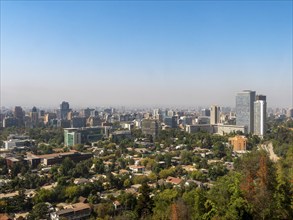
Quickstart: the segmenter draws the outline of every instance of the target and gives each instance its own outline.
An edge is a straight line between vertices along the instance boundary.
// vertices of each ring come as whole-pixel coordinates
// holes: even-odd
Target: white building
[[[265,134],[266,130],[266,114],[267,104],[265,100],[258,100],[254,102],[254,134],[259,136],[263,136]]]

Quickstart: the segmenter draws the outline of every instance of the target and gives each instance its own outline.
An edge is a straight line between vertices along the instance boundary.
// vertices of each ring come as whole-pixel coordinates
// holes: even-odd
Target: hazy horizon
[[[292,91],[293,82],[292,69],[292,1],[230,1],[187,1],[179,2],[127,1],[123,2],[89,1],[15,1],[1,1],[1,106],[22,106],[53,107],[58,106],[63,100],[69,102],[71,106],[209,106],[213,104],[234,107],[236,93],[246,89],[254,90],[258,94],[266,94],[269,107],[293,107]]]

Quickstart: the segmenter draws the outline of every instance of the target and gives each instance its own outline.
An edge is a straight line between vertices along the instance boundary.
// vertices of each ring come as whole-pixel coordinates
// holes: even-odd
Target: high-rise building
[[[39,114],[36,107],[33,107],[31,113],[30,111],[31,125],[33,127],[37,127],[39,123]]]
[[[151,135],[152,137],[156,137],[158,135],[159,129],[159,122],[157,120],[147,119],[143,119],[141,123],[142,129],[142,133],[146,135]]]
[[[16,118],[18,121],[18,126],[23,126],[24,124],[24,113],[22,107],[18,106],[15,106],[13,114],[14,118]]]
[[[81,110],[80,115],[82,117],[86,117],[87,118],[91,116],[91,112],[95,110],[93,109],[88,108]]]
[[[220,107],[215,105],[213,105],[211,106],[210,117],[210,124],[218,124],[220,120]]]
[[[266,101],[266,96],[264,95],[256,95],[256,96],[255,100],[258,101],[256,100],[261,100]]]
[[[51,113],[46,113],[44,117],[44,124],[46,125],[50,123],[51,121],[52,120],[57,118],[56,113],[53,113],[49,112]]]
[[[167,112],[167,116],[170,117],[175,116],[175,112],[172,110],[168,110]]]
[[[256,100],[254,103],[254,134],[259,136],[263,136],[265,134],[266,130],[266,122],[267,112],[266,114],[267,109],[266,96],[261,95],[257,95],[259,96],[256,96]]]
[[[78,132],[78,129],[64,129],[64,145],[68,147],[69,146],[73,146],[77,144],[81,144],[81,134],[82,133]]]
[[[244,90],[244,91],[237,93],[236,100],[236,125],[243,126],[247,126],[248,130],[248,133],[253,132],[254,132],[254,107],[255,95],[255,91],[248,90]]]
[[[73,117],[71,121],[71,128],[79,128],[86,127],[86,118],[84,117]]]
[[[201,116],[210,116],[210,109],[202,109],[201,112]]]
[[[3,126],[4,128],[11,127],[17,127],[18,125],[18,120],[16,118],[12,117],[5,117],[3,120]]]
[[[177,128],[177,117],[175,116],[171,116],[173,117],[165,117],[164,120],[165,125],[169,126],[171,128]]]
[[[69,104],[68,102],[63,101],[60,106],[60,118],[64,120],[68,119],[67,118],[67,113],[70,111]]]
[[[286,113],[287,113],[287,117],[290,117],[288,118],[292,117],[293,119],[293,108],[289,109],[288,109]]]

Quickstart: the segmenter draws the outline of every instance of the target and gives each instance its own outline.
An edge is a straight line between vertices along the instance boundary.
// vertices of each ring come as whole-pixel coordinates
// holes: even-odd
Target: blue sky
[[[267,96],[269,106],[292,107],[292,1],[148,1],[18,1],[1,1],[1,105],[10,106],[16,105],[31,106],[58,106],[62,100],[67,100],[74,106],[98,106],[105,105],[146,106],[161,105],[208,106],[213,104],[234,106],[236,92],[246,89],[252,89]]]

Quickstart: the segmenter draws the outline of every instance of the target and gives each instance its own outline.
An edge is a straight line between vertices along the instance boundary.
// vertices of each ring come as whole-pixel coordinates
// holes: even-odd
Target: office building
[[[87,120],[87,126],[93,127],[94,126],[100,126],[102,125],[102,121],[99,116],[90,116]]]
[[[161,110],[159,109],[154,109],[153,112],[153,116],[156,117],[156,116],[161,114]]]
[[[210,117],[206,116],[199,116],[199,117],[195,119],[196,124],[211,124],[210,121]]]
[[[17,127],[18,125],[18,120],[16,118],[12,117],[5,117],[3,120],[3,126],[4,128],[11,127]]]
[[[236,125],[241,126],[247,126],[248,132],[249,133],[254,132],[254,107],[255,95],[255,91],[248,90],[244,90],[244,91],[237,93],[236,100]]]
[[[50,113],[46,113],[44,117],[44,123],[45,125],[50,124],[52,120],[57,118],[57,117],[56,113],[54,113],[48,112]]]
[[[213,105],[211,106],[210,117],[210,124],[218,124],[220,120],[220,107],[216,106],[217,105]]]
[[[33,107],[31,113],[30,111],[31,126],[32,127],[37,127],[39,124],[39,114],[36,107]]]
[[[16,118],[18,121],[18,126],[23,126],[24,124],[24,113],[23,109],[19,106],[15,106],[13,114],[14,118]]]
[[[81,110],[80,115],[82,117],[86,117],[87,118],[91,116],[91,112],[95,110],[93,109],[88,108]]]
[[[182,120],[182,124],[185,126],[186,125],[192,125],[193,121],[193,118],[189,116],[181,116],[180,119]]]
[[[69,103],[64,101],[63,101],[60,106],[60,119],[65,120],[67,119],[67,115],[69,111],[70,113]]]
[[[256,101],[259,100],[266,101],[266,96],[264,95],[256,95],[255,101],[256,99]]]
[[[64,145],[67,146],[73,146],[77,144],[83,144],[96,142],[106,136],[109,132],[109,127],[97,126],[96,127],[78,128],[65,128],[64,131]]]
[[[167,112],[167,116],[170,117],[175,116],[175,112],[172,110],[168,110]]]
[[[74,128],[79,128],[86,127],[86,118],[84,117],[73,117],[71,121],[71,127]]]
[[[142,129],[142,133],[145,135],[150,135],[154,137],[156,137],[158,135],[159,129],[159,122],[157,120],[147,119],[143,119],[141,123]]]
[[[177,117],[175,116],[171,116],[173,117],[165,117],[164,120],[165,125],[169,126],[171,128],[177,128]]]
[[[28,161],[32,164],[33,164],[37,165],[37,161],[42,164],[43,165],[48,166],[62,163],[65,158],[69,158],[73,161],[77,163],[81,161],[86,160],[93,157],[92,153],[85,153],[73,150],[72,150],[68,152],[63,152],[48,154],[39,155],[31,154],[27,154]],[[35,162],[34,160],[38,159]]]
[[[79,129],[64,129],[64,144],[66,147],[75,146],[73,145],[81,144],[81,133],[77,130]]]
[[[209,118],[210,114],[210,109],[202,109],[201,112],[201,116],[208,116]]]
[[[115,142],[117,143],[118,142],[122,140],[130,140],[132,139],[132,135],[130,130],[120,130],[118,131],[114,131],[114,132],[110,134],[110,139]]]
[[[256,100],[254,103],[254,134],[259,136],[263,136],[265,134],[266,130],[266,122],[267,112],[266,114],[267,109],[266,96],[260,95],[262,96],[258,95],[260,96],[256,96]]]

